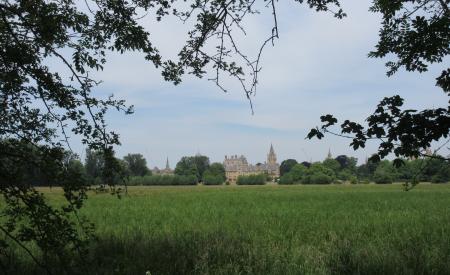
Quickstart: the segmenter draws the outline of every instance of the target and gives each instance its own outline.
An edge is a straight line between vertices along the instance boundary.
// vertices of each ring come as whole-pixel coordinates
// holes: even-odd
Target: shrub
[[[382,172],[383,171],[379,172],[376,171],[373,178],[375,183],[380,184],[388,184],[392,183],[393,179],[392,180],[392,175],[388,173]]]
[[[351,176],[350,179],[350,183],[353,184],[358,184],[358,180],[356,176]]]
[[[370,184],[370,181],[366,179],[358,179],[358,182],[361,184]]]
[[[330,176],[323,173],[315,173],[311,175],[310,175],[309,179],[309,183],[314,184],[329,184],[333,182],[333,178]]]
[[[292,174],[288,173],[287,173],[280,177],[280,178],[278,183],[282,185],[289,185],[294,183],[294,180]]]
[[[218,175],[208,175],[204,174],[203,179],[203,184],[206,185],[222,185],[224,181],[223,177]]]
[[[237,179],[236,185],[264,185],[266,182],[266,175],[264,174],[255,174],[257,175],[239,176]]]
[[[374,182],[378,184],[389,184],[393,182],[397,177],[397,172],[393,165],[389,161],[385,160],[387,161],[381,161],[375,171],[373,177]]]
[[[351,179],[352,175],[351,171],[350,171],[346,169],[343,170],[337,174],[337,178],[340,180],[345,181],[349,181]]]
[[[197,180],[196,176],[192,175],[187,176],[173,175],[153,175],[151,176],[145,176],[141,177],[137,176],[135,177],[131,177],[129,181],[129,185],[159,186],[182,185],[197,185]]]
[[[434,175],[431,179],[431,182],[434,183],[446,183],[447,181],[447,179],[441,175],[440,174],[436,174],[438,175]]]
[[[302,183],[309,184],[329,184],[335,181],[335,175],[334,171],[333,171],[322,164],[320,163],[313,163],[306,171],[306,175],[302,178]]]

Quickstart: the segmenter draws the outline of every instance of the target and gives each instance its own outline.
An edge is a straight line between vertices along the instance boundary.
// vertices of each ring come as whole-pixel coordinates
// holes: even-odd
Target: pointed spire
[[[169,161],[167,156],[166,163],[166,168],[164,169],[169,170],[170,170]]]
[[[274,151],[272,143],[271,144],[268,156],[267,157],[267,163],[270,164],[275,164],[276,162],[276,155]]]
[[[328,156],[327,154],[327,159],[331,159],[332,157],[331,150],[329,147]]]

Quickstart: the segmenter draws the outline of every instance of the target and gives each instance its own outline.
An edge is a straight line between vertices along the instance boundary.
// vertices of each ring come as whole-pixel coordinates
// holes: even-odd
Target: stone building
[[[277,158],[273,148],[272,144],[271,144],[269,152],[267,156],[267,160],[263,163],[259,163],[255,165],[249,164],[245,156],[241,155],[242,156],[234,155],[230,156],[226,156],[223,163],[225,170],[226,178],[228,182],[232,183],[236,183],[238,176],[257,174],[266,173],[273,178],[279,177],[279,165],[277,162]]]

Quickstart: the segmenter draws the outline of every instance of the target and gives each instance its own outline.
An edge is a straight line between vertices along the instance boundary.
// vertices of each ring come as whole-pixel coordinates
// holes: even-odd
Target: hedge
[[[237,185],[262,185],[266,184],[267,176],[264,174],[255,174],[257,175],[239,176],[238,175],[237,181]]]
[[[222,185],[224,182],[225,181],[223,177],[219,175],[204,175],[203,178],[203,184],[206,185]]]
[[[197,179],[194,175],[189,176],[171,175],[153,175],[151,176],[145,176],[141,177],[137,176],[135,177],[131,177],[129,181],[129,185],[134,186],[132,185],[155,186],[159,186],[182,185],[197,185]]]

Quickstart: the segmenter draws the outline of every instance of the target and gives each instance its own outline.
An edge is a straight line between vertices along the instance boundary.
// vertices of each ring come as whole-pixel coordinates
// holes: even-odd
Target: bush
[[[439,174],[436,175],[435,175],[431,178],[431,182],[434,183],[446,183],[447,181],[447,179],[443,176]]]
[[[397,180],[397,172],[392,163],[386,160],[385,161],[381,161],[375,171],[373,177],[374,182],[378,184],[388,184],[392,183],[396,178]]]
[[[352,175],[351,171],[350,171],[346,169],[342,170],[342,171],[338,173],[337,178],[340,180],[345,181],[349,181],[351,179]]]
[[[328,168],[322,164],[320,163],[313,163],[306,171],[306,173],[302,180],[302,183],[309,184],[329,184],[335,181],[335,175],[334,171]]]
[[[292,174],[288,173],[287,173],[280,177],[280,178],[278,183],[282,185],[290,185],[294,183],[294,180]]]
[[[279,184],[285,185],[288,184],[298,184],[302,182],[305,175],[307,174],[308,168],[301,164],[296,164],[290,171],[282,176],[279,180]]]
[[[156,186],[160,186],[181,185],[197,185],[197,180],[196,176],[192,175],[188,176],[170,175],[153,175],[151,176],[135,177],[131,177],[129,181],[129,185],[133,186],[133,185]]]
[[[390,173],[378,172],[377,174],[377,171],[374,175],[374,182],[378,184],[388,184],[392,183],[393,179],[392,180],[392,175],[388,174]]]
[[[203,180],[203,184],[206,185],[222,185],[224,181],[223,177],[218,175],[205,175],[204,173]]]
[[[356,176],[351,176],[350,179],[350,183],[353,184],[358,184],[358,180]]]
[[[236,185],[262,185],[266,184],[266,175],[264,174],[255,174],[257,175],[239,176],[237,179]]]
[[[330,176],[323,173],[315,173],[311,175],[310,175],[309,179],[309,183],[312,184],[329,184],[333,182],[333,178]]]

